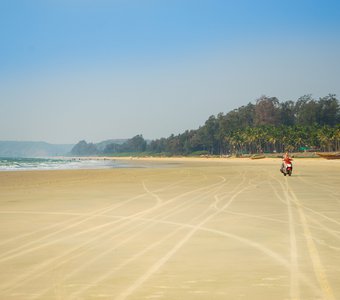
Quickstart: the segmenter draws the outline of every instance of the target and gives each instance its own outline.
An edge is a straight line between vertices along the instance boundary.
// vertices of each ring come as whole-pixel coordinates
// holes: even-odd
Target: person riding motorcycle
[[[293,159],[289,156],[288,152],[286,152],[283,157],[282,163],[280,171],[283,173],[287,165],[290,164],[292,165],[292,161]]]

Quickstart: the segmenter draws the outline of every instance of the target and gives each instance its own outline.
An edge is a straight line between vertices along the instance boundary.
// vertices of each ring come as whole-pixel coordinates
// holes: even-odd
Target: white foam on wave
[[[17,159],[11,158],[9,159],[0,159],[0,171],[9,171],[32,170],[56,170],[79,169],[96,169],[113,168],[122,167],[114,161],[108,160],[99,160],[65,159],[23,159],[21,158]]]

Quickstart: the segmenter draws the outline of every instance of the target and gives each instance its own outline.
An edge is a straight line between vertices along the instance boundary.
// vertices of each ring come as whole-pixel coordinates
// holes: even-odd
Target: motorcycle
[[[292,175],[292,171],[293,167],[292,168],[292,163],[285,163],[287,164],[283,164],[280,170],[283,174],[285,177],[286,175],[290,176]]]

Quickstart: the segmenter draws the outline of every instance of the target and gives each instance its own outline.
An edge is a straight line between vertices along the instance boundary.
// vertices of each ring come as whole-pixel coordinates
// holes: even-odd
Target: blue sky
[[[96,142],[111,138],[127,138],[140,134],[149,139],[164,137],[199,127],[211,115],[228,111],[254,101],[262,95],[275,96],[281,101],[294,100],[305,94],[312,94],[317,98],[331,93],[340,94],[340,1],[311,1],[189,0],[29,0],[0,0],[0,140],[41,140],[57,143],[75,143],[81,139]]]

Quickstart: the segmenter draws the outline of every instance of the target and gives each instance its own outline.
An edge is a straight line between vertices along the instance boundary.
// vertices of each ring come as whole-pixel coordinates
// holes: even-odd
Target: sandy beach
[[[0,299],[165,299],[169,300],[212,299],[281,300],[292,299],[340,299],[340,160],[332,161],[321,159],[295,159],[293,177],[284,177],[279,171],[280,159],[188,159],[184,158],[162,159],[146,159],[134,159],[136,168],[93,170],[34,171],[0,172]]]

